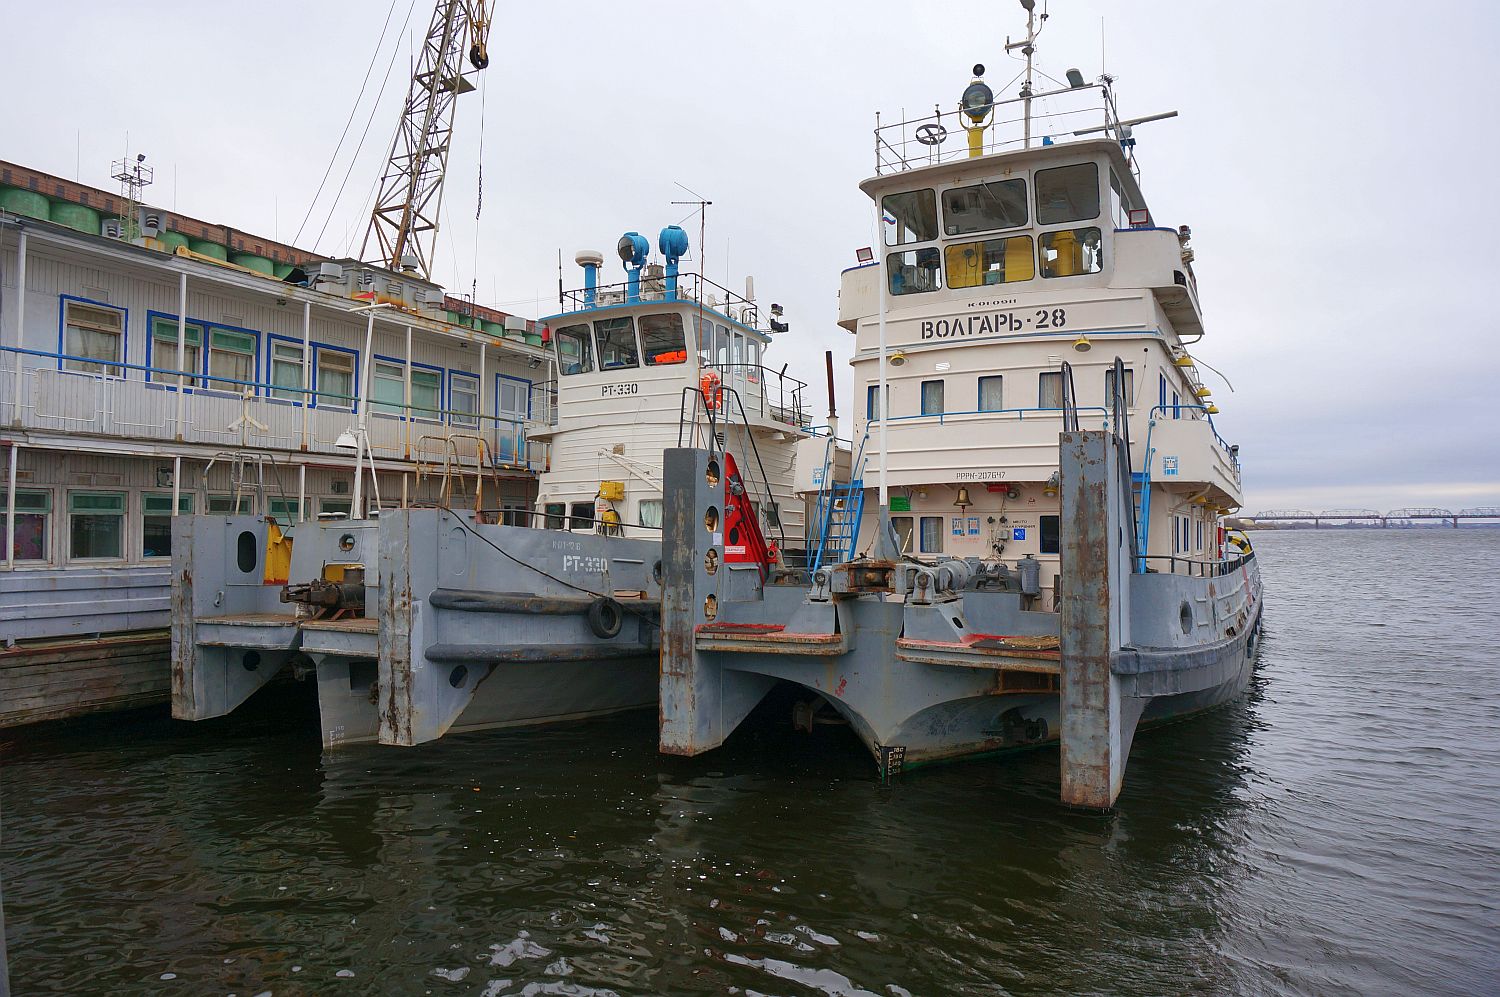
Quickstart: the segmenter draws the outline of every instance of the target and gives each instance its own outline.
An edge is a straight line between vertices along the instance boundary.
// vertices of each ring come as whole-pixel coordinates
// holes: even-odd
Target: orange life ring
[[[711,410],[716,410],[720,407],[722,396],[722,379],[715,371],[707,370],[700,377],[700,388],[705,400],[706,407]]]

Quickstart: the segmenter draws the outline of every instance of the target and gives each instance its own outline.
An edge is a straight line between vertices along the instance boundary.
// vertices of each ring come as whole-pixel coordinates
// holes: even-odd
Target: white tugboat
[[[884,243],[878,257],[843,274],[839,323],[855,335],[856,438],[865,437],[870,469],[821,492],[810,585],[790,572],[760,574],[716,563],[722,538],[704,524],[733,499],[714,484],[721,456],[711,448],[670,451],[664,572],[661,748],[692,755],[718,746],[776,682],[789,681],[815,694],[803,720],[826,705],[842,715],[870,748],[884,776],[914,765],[1061,741],[1063,800],[1092,808],[1114,804],[1135,728],[1225,702],[1248,684],[1260,611],[1259,571],[1243,537],[1226,537],[1221,518],[1242,502],[1238,456],[1213,427],[1216,411],[1187,347],[1205,335],[1187,230],[1157,226],[1137,181],[1132,125],[1119,118],[1109,77],[1089,85],[1075,69],[1055,91],[1033,88],[1034,21],[1023,42],[1028,67],[1018,98],[996,100],[976,72],[956,111],[876,127],[876,175],[860,186],[875,204]],[[1041,100],[1068,131],[1036,135],[1032,103]],[[1095,97],[1087,120],[1067,107]]]
[[[778,305],[764,322],[754,301],[677,269],[688,242],[683,229],[668,225],[657,240],[662,262],[649,263],[649,242],[632,231],[618,243],[627,281],[600,285],[601,253],[580,252],[585,287],[562,295],[566,311],[542,320],[558,374],[556,427],[531,435],[551,453],[534,509],[521,517],[486,506],[482,493],[440,487],[441,500],[386,510],[376,519],[324,522],[299,531],[286,570],[273,569],[262,523],[220,517],[183,520],[174,550],[174,715],[200,720],[230,712],[284,668],[316,672],[324,745],[371,742],[412,746],[457,731],[558,722],[656,704],[661,546],[661,454],[668,445],[709,440],[739,457],[746,504],[745,541],[725,554],[729,561],[778,558],[780,550],[803,551],[803,511],[792,490],[799,444],[810,440],[801,384],[762,364],[771,333],[787,331]]]

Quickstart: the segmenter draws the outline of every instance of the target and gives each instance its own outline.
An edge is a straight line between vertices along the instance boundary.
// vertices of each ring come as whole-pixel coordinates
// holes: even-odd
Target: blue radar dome
[[[663,228],[659,234],[658,245],[659,250],[668,261],[676,261],[686,254],[689,244],[687,233],[679,225],[670,225]]]
[[[644,265],[648,256],[650,247],[648,239],[635,231],[630,231],[623,234],[617,244],[617,251],[620,258],[626,266],[640,267]]]

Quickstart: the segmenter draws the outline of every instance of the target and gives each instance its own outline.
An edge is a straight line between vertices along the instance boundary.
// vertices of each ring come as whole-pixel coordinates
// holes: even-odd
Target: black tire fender
[[[589,607],[587,614],[588,626],[594,635],[602,639],[612,639],[620,633],[623,623],[623,608],[614,598],[602,597],[594,601]]]

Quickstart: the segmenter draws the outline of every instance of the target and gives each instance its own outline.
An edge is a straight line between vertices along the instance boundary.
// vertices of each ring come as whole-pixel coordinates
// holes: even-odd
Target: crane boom
[[[413,270],[430,280],[454,123],[454,106],[458,96],[476,89],[474,79],[488,64],[487,44],[492,0],[438,0],[413,75],[361,249],[360,257],[393,270]]]

